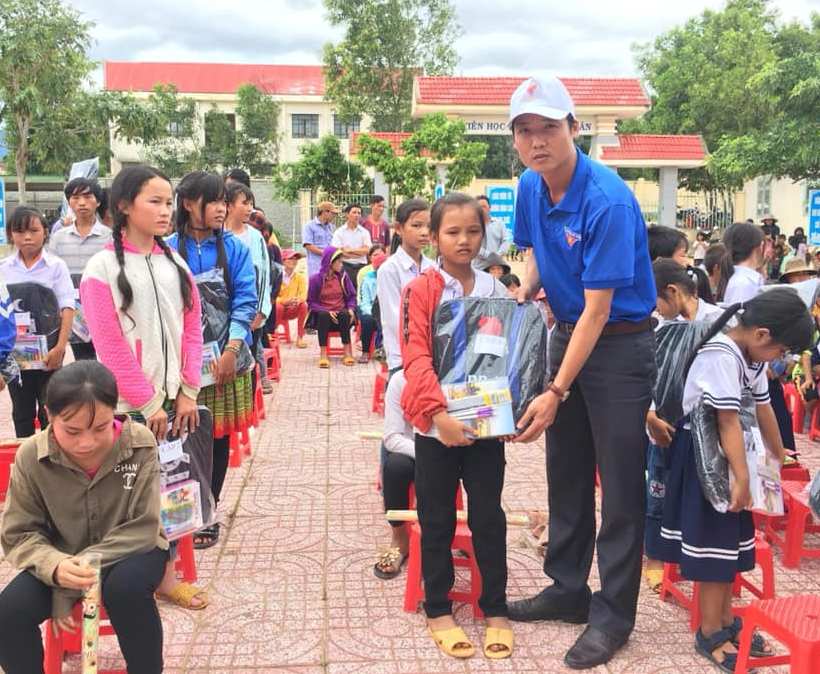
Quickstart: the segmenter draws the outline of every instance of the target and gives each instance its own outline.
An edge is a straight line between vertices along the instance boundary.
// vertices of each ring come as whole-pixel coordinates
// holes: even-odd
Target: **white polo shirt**
[[[370,234],[363,226],[357,225],[353,230],[346,224],[335,230],[332,238],[331,245],[336,248],[360,248],[364,247],[369,248],[372,244]],[[367,264],[367,258],[365,254],[359,257],[345,257],[343,261],[352,264],[362,265]]]

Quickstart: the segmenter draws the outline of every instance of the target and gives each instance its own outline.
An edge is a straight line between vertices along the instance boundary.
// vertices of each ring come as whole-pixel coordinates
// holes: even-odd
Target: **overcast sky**
[[[467,75],[505,75],[551,72],[566,76],[632,76],[636,73],[630,45],[648,40],[708,8],[721,8],[723,0],[681,0],[659,3],[636,0],[454,0],[463,33],[456,46],[461,60],[456,73]],[[321,0],[267,0],[227,2],[220,0],[69,0],[72,5],[96,24],[93,30],[95,44],[90,55],[97,60],[123,60],[301,64],[320,64],[322,43],[338,39],[341,32],[328,26]],[[820,11],[820,0],[775,0],[783,19],[808,22],[811,10]]]

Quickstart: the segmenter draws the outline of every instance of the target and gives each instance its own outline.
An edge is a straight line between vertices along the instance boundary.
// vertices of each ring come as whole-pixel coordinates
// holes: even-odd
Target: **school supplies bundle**
[[[71,276],[75,291],[75,311],[70,339],[70,343],[87,343],[91,342],[91,337],[80,301],[79,286],[82,276],[81,274],[74,274]]]
[[[459,384],[442,384],[442,390],[447,401],[448,414],[468,425],[472,430],[472,435],[477,438],[499,437],[516,434],[512,405],[512,397],[507,376],[493,379]]]
[[[219,346],[216,341],[211,341],[203,344],[203,353],[200,384],[202,388],[215,384],[216,380],[214,374],[214,368],[221,355],[220,353]]]
[[[167,536],[170,541],[216,521],[216,504],[210,489],[213,461],[213,439],[212,416],[207,407],[198,406],[200,424],[193,433],[185,433],[179,438],[170,437],[159,445],[161,497],[162,501],[162,521]],[[169,412],[169,431],[176,413]]]
[[[734,482],[728,461],[721,446],[717,418],[717,411],[701,398],[690,415],[691,429],[694,447],[696,468],[704,496],[719,513],[727,513],[731,500],[731,488]],[[784,509],[779,467],[768,455],[757,423],[754,398],[746,392],[742,398],[739,418],[743,434],[746,460],[749,474],[752,503],[749,509],[775,515],[783,515]]]
[[[657,416],[671,424],[675,425],[683,416],[682,404],[685,381],[685,376],[680,376],[695,347],[709,329],[710,323],[702,321],[692,322],[675,320],[664,324],[656,332],[656,359],[658,371],[653,394]]]
[[[228,342],[231,316],[231,299],[224,278],[222,270],[218,267],[193,277],[200,295],[202,312],[203,343],[216,342],[221,355]],[[243,342],[237,359],[236,372],[241,373],[246,371],[253,365],[253,358],[247,345]]]
[[[17,337],[12,355],[21,370],[36,369],[45,369],[44,359],[50,349],[54,347],[58,340],[61,321],[61,313],[54,290],[36,283],[18,283],[8,285],[9,294],[13,302],[14,314],[17,330]]]
[[[450,392],[448,408],[452,413],[463,413],[467,422],[473,421],[478,432],[492,433],[477,437],[493,437],[515,433],[514,423],[521,418],[530,402],[544,391],[547,373],[547,328],[539,308],[532,301],[520,305],[513,299],[468,297],[443,302],[436,310],[433,323],[433,364],[445,395]]]

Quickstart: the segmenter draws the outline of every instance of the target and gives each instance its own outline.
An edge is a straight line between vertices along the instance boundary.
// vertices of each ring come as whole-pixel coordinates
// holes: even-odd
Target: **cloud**
[[[453,0],[464,33],[455,44],[461,60],[457,70],[464,75],[511,75],[550,72],[568,76],[591,75],[636,76],[632,45],[646,42],[708,8],[719,9],[724,0],[680,0],[674,3],[647,3],[643,0],[572,0],[558,3],[541,0]],[[323,43],[339,39],[342,32],[328,24],[321,0],[273,0],[266,2],[237,2],[228,4],[221,0],[72,0],[71,5],[96,24],[92,32],[95,43],[90,55],[97,60],[135,60],[313,64],[320,63]],[[816,7],[816,0],[778,0],[777,5],[784,19],[808,21],[811,7]]]

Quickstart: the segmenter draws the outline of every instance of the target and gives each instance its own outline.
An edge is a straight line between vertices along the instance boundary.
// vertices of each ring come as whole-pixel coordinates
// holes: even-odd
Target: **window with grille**
[[[319,138],[319,114],[292,114],[292,138]]]
[[[344,139],[348,139],[352,133],[359,132],[360,130],[360,117],[353,118],[349,121],[345,121],[337,115],[334,114],[333,121],[334,134],[337,138]]]

